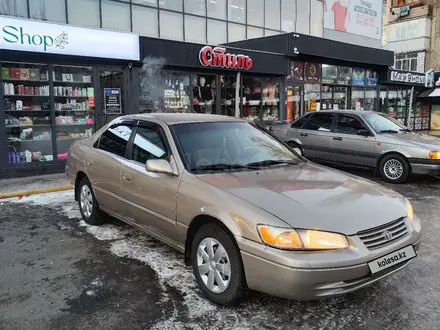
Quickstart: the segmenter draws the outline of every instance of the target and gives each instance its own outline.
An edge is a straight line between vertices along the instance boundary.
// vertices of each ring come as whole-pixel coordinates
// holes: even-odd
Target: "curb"
[[[49,193],[52,192],[65,191],[73,189],[73,185],[65,185],[63,186],[48,187],[46,188],[29,190],[17,192],[0,193],[0,199],[4,199],[8,198],[19,197],[34,195],[39,194]]]

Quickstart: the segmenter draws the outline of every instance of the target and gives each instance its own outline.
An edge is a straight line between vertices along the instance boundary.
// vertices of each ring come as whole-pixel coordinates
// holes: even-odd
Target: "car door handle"
[[[307,137],[309,135],[306,133],[300,133],[300,137],[301,136]]]
[[[333,137],[333,141],[334,140],[342,141],[342,138],[340,137]]]
[[[124,175],[123,174],[122,178],[127,181],[131,181],[132,178],[130,176]]]

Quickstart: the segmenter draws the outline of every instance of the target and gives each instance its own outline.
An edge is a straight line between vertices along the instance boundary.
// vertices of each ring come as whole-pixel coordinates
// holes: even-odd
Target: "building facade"
[[[294,119],[306,112],[327,109],[361,108],[375,110],[379,105],[379,84],[387,80],[387,68],[393,64],[393,53],[381,49],[381,0],[339,0],[141,0],[121,1],[99,0],[0,0],[0,129],[0,177],[47,173],[63,171],[70,146],[74,141],[87,137],[117,116],[142,112],[193,112],[229,115],[269,123],[277,120]],[[366,27],[366,32],[362,37],[360,27]]]

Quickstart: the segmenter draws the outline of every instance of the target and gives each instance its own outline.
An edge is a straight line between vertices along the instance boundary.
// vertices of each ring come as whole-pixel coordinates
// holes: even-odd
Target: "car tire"
[[[245,280],[244,270],[239,249],[235,242],[221,226],[213,223],[209,223],[201,227],[196,233],[191,246],[191,261],[194,275],[199,286],[204,295],[216,304],[224,306],[236,304],[242,299],[247,290]],[[221,252],[220,248],[224,248],[225,254],[221,253],[217,256],[224,256],[216,263],[216,252]],[[211,254],[208,249],[210,245],[212,247]],[[199,252],[199,249],[204,252],[204,254]]]
[[[286,143],[288,144],[288,145],[301,156],[303,156],[303,153],[301,147],[296,142],[290,141]]]
[[[411,169],[409,164],[407,160],[403,156],[396,154],[391,154],[384,157],[381,161],[379,165],[379,171],[382,178],[386,181],[392,183],[396,183],[398,184],[406,182],[408,178],[411,173]]]
[[[83,219],[87,224],[96,226],[101,225],[105,223],[107,215],[101,210],[97,201],[94,194],[91,184],[87,177],[83,177],[78,186],[78,203],[81,215]]]

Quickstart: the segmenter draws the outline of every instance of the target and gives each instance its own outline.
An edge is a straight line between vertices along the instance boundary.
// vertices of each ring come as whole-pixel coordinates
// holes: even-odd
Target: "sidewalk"
[[[58,174],[38,176],[28,177],[24,177],[9,179],[5,179],[0,181],[0,194],[5,193],[19,192],[32,190],[37,189],[44,189],[56,187],[61,186],[65,186],[70,184],[65,174],[63,172],[62,174]]]

